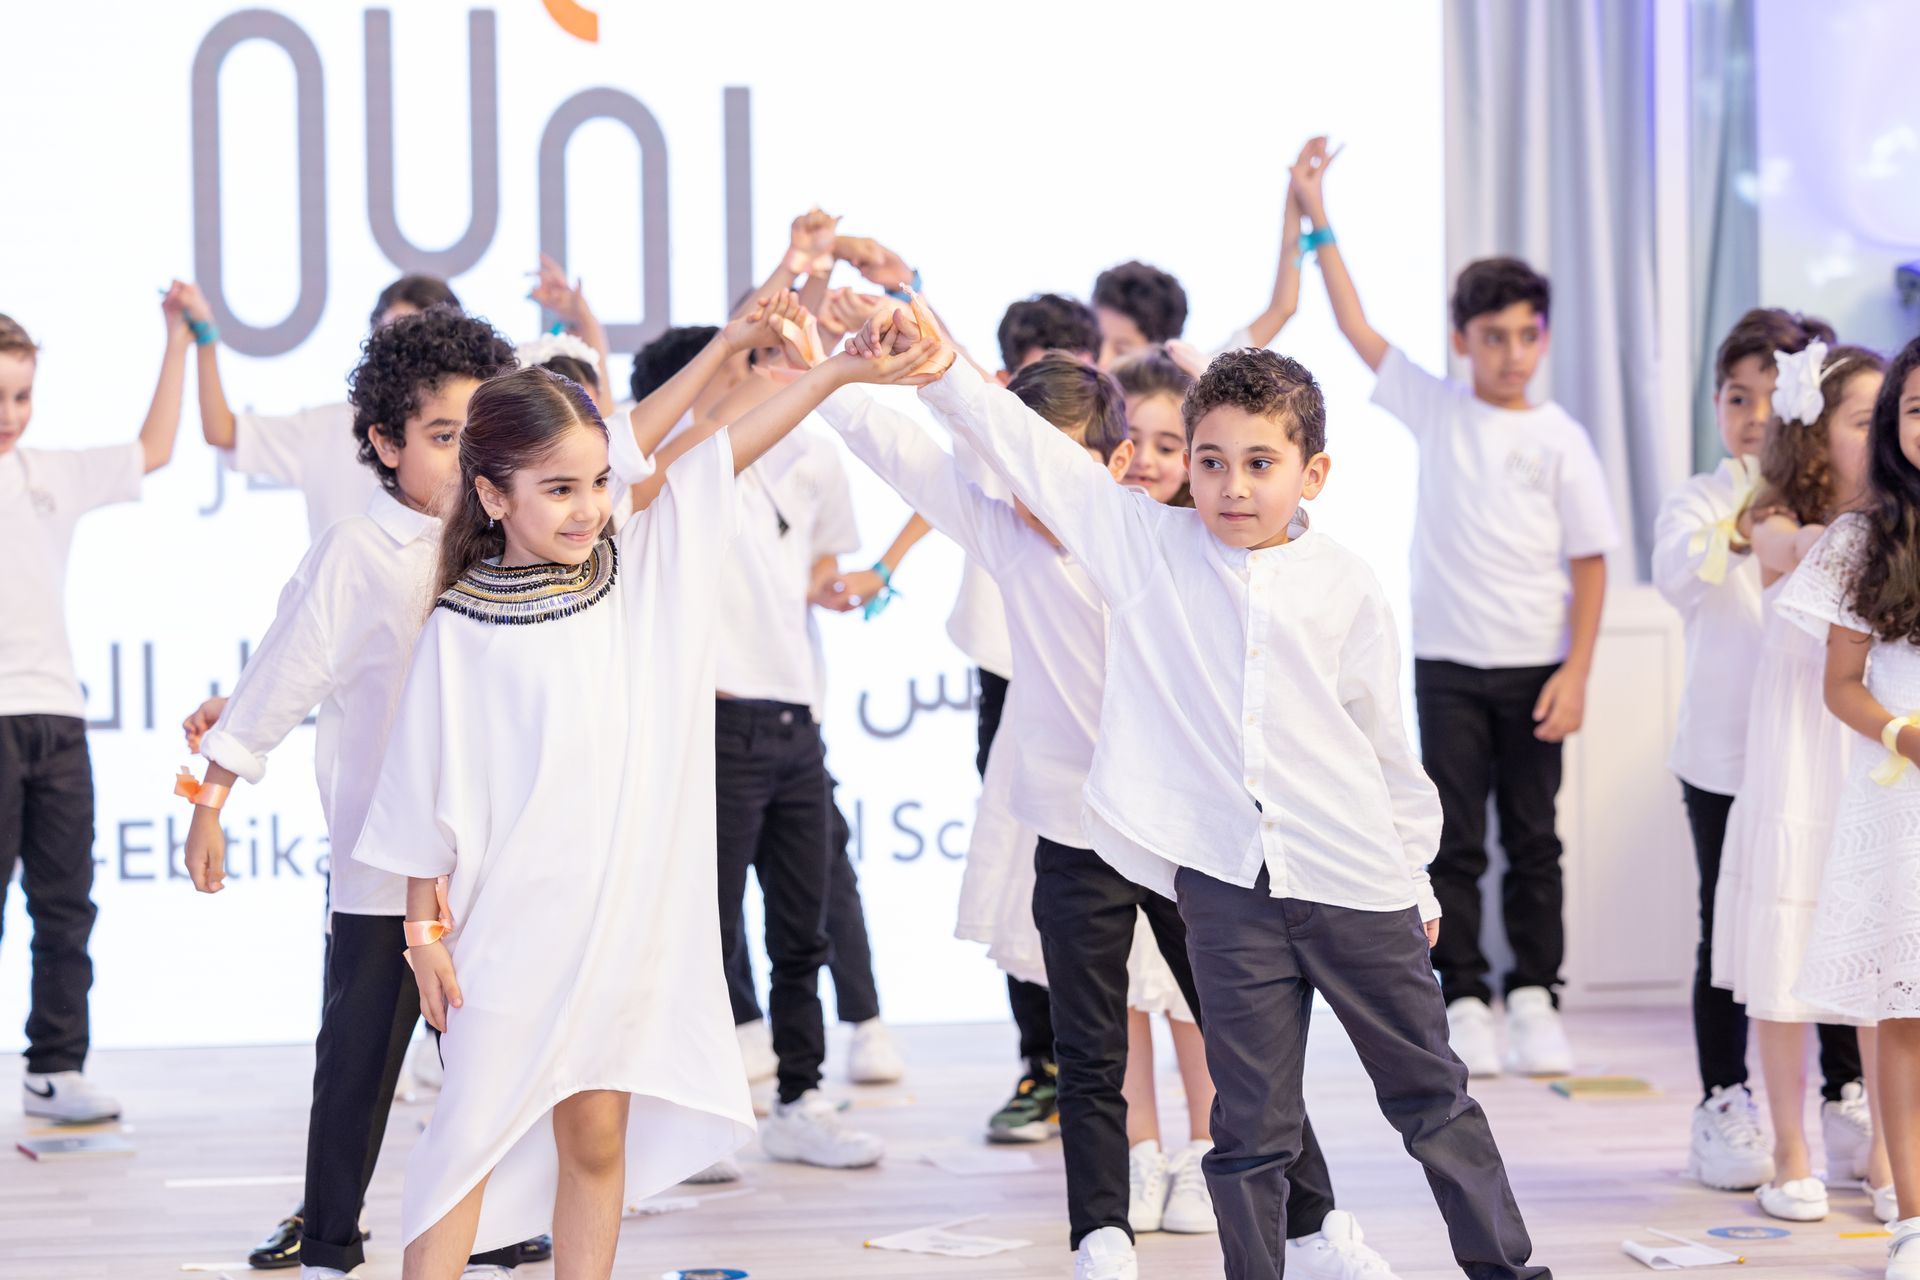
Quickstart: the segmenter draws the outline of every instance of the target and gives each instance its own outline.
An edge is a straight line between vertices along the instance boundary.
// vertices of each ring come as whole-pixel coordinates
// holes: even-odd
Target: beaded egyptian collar
[[[610,539],[597,542],[588,560],[577,566],[547,564],[519,567],[504,567],[482,563],[474,565],[437,600],[436,605],[481,622],[502,625],[527,625],[568,617],[588,609],[608,596],[618,575],[618,549]]]

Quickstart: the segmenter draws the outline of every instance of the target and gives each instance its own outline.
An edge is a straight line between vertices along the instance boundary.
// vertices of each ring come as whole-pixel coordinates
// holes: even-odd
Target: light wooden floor
[[[1010,1026],[907,1028],[898,1034],[911,1069],[904,1085],[873,1090],[830,1086],[854,1099],[858,1120],[889,1140],[890,1159],[877,1171],[838,1173],[768,1163],[747,1152],[747,1195],[625,1224],[616,1276],[648,1280],[673,1267],[733,1266],[764,1280],[945,1276],[957,1279],[1071,1276],[1058,1142],[1034,1149],[1037,1169],[1009,1177],[949,1176],[924,1161],[931,1149],[975,1147],[980,1126],[1014,1079]],[[90,1070],[125,1101],[136,1157],[36,1165],[10,1151],[27,1126],[8,1102],[0,1164],[0,1278],[7,1280],[150,1280],[181,1275],[182,1264],[222,1264],[240,1280],[247,1248],[298,1198],[311,1052],[291,1048],[99,1053]],[[1679,1010],[1572,1014],[1574,1040],[1593,1070],[1642,1075],[1666,1092],[1648,1099],[1569,1102],[1537,1082],[1500,1079],[1475,1091],[1490,1113],[1541,1259],[1565,1280],[1608,1280],[1648,1274],[1619,1252],[1621,1239],[1646,1225],[1703,1238],[1706,1228],[1761,1222],[1748,1196],[1708,1192],[1681,1177],[1694,1079],[1687,1015]],[[1369,1087],[1336,1021],[1318,1017],[1307,1082],[1311,1109],[1330,1156],[1339,1197],[1405,1280],[1458,1276],[1423,1178],[1375,1109]],[[1802,1278],[1879,1276],[1885,1240],[1846,1236],[1877,1231],[1862,1193],[1835,1191],[1835,1215],[1777,1242],[1743,1243],[1748,1272]],[[397,1208],[403,1157],[426,1115],[426,1103],[396,1106],[382,1164],[371,1192],[368,1280],[398,1278]],[[978,1213],[978,1232],[1033,1240],[1032,1247],[974,1262],[862,1249],[865,1238]],[[1141,1273],[1148,1278],[1219,1275],[1213,1237],[1144,1236]],[[1162,1063],[1163,1115],[1183,1115],[1170,1063]],[[203,1179],[258,1179],[257,1185],[182,1186]],[[547,1280],[551,1266],[522,1268],[521,1280]]]

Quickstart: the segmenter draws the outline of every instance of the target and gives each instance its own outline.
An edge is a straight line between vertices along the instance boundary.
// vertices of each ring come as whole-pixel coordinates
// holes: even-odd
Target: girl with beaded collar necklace
[[[492,379],[473,395],[461,444],[461,488],[443,537],[438,599],[417,644],[357,859],[410,877],[406,942],[428,1020],[441,1030],[445,1077],[433,1120],[410,1157],[402,1209],[406,1280],[453,1280],[470,1253],[551,1229],[581,1275],[610,1275],[622,1205],[654,1194],[728,1155],[753,1136],[753,1120],[719,960],[715,867],[713,581],[723,569],[736,520],[735,478],[841,384],[911,377],[932,344],[894,356],[827,359],[760,406],[671,459],[653,502],[611,535],[612,494],[648,471],[630,429],[609,430],[576,384],[536,367]],[[791,337],[807,317],[786,291],[759,300],[759,315]]]

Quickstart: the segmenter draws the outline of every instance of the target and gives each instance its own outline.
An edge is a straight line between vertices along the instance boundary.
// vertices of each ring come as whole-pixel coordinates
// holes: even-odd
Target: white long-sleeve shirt
[[[1104,602],[1085,567],[1026,523],[1008,502],[987,496],[913,418],[878,403],[860,387],[846,387],[827,399],[819,412],[855,453],[938,531],[953,539],[998,584],[1009,632],[1013,671],[996,751],[1012,750],[1016,760],[1008,807],[1021,824],[1057,843],[1083,848],[1082,795],[1093,760],[1103,685],[1106,620]]]
[[[406,912],[406,879],[349,857],[364,824],[381,768],[394,707],[406,677],[414,644],[432,602],[431,586],[440,540],[441,521],[407,507],[377,488],[363,515],[325,529],[282,591],[276,618],[253,651],[218,723],[203,739],[202,754],[253,784],[264,778],[267,755],[318,705],[314,754],[315,774],[330,841],[331,910],[355,914],[400,916]]]
[[[1722,795],[1737,795],[1743,775],[1750,700],[1763,634],[1763,597],[1760,562],[1748,551],[1729,551],[1723,581],[1710,584],[1699,573],[1712,550],[1712,527],[1735,516],[1741,482],[1734,459],[1726,459],[1714,472],[1693,476],[1663,502],[1656,523],[1652,560],[1653,582],[1663,597],[1683,615],[1685,640],[1685,681],[1669,766],[1685,783]],[[1757,468],[1757,460],[1749,458],[1738,469]]]
[[[1226,547],[1208,531],[1195,511],[1163,506],[1120,487],[1086,452],[1011,395],[959,363],[920,395],[943,423],[991,456],[1038,517],[1084,564],[1109,606],[1106,676],[1095,758],[1085,795],[1092,846],[1127,876],[1170,897],[1176,865],[1248,888],[1266,868],[1272,896],[1365,910],[1400,910],[1417,905],[1424,920],[1439,916],[1425,870],[1438,845],[1442,817],[1436,791],[1414,756],[1401,714],[1398,633],[1380,587],[1364,560],[1311,529],[1284,546],[1252,551]]]
[[[231,468],[241,474],[266,478],[300,491],[306,504],[311,539],[317,540],[330,526],[363,513],[379,482],[376,472],[359,461],[358,443],[353,433],[354,410],[350,404],[339,403],[305,409],[290,415],[262,415],[247,411],[236,414],[234,447],[224,454]]]

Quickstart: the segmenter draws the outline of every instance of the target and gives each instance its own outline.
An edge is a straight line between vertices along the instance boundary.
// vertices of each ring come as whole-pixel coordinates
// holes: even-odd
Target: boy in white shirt
[[[1801,352],[1811,341],[1837,342],[1826,322],[1777,309],[1755,308],[1730,328],[1716,355],[1715,417],[1727,457],[1712,471],[1693,476],[1663,503],[1656,524],[1652,563],[1654,584],[1685,619],[1686,679],[1669,765],[1680,779],[1699,869],[1700,930],[1691,1009],[1703,1096],[1692,1117],[1688,1173],[1709,1187],[1750,1191],[1774,1179],[1772,1152],[1747,1085],[1748,1017],[1730,990],[1711,984],[1711,940],[1716,888],[1729,813],[1742,781],[1749,706],[1763,623],[1761,568],[1749,542],[1760,455],[1771,418],[1777,352]],[[1863,1178],[1872,1140],[1857,1033],[1851,1027],[1823,1024],[1818,1028],[1823,1084],[1822,1119],[1832,1176]]]
[[[79,450],[20,447],[32,413],[38,347],[18,323],[0,314],[0,544],[8,557],[9,605],[0,615],[0,916],[17,861],[33,930],[31,995],[22,1099],[26,1115],[79,1124],[118,1117],[120,1104],[96,1088],[82,1074],[90,1042],[88,999],[93,973],[87,946],[97,912],[92,900],[94,796],[83,701],[66,624],[67,567],[77,520],[95,508],[138,499],[143,477],[168,462],[177,436],[187,351],[194,339],[183,309],[192,286],[175,280],[162,302],[167,343],[160,377],[136,442]]]
[[[233,471],[299,490],[306,504],[311,539],[316,539],[336,522],[362,515],[376,488],[373,455],[355,447],[352,405],[344,402],[305,409],[290,415],[260,415],[247,410],[237,414],[228,405],[218,367],[217,340],[200,345],[197,366],[199,410],[204,438],[209,445],[226,452]],[[436,307],[462,308],[448,284],[434,276],[413,274],[400,277],[381,291],[369,318],[370,334],[395,320]],[[192,318],[210,325],[211,311],[199,300]]]
[[[468,401],[482,380],[518,367],[513,348],[485,322],[442,308],[395,319],[376,328],[351,379],[352,439],[360,442],[374,488],[362,514],[325,528],[283,589],[275,619],[256,647],[230,695],[208,701],[188,724],[190,734],[212,720],[197,749],[209,760],[206,785],[229,789],[237,778],[259,783],[269,754],[318,706],[314,763],[329,839],[329,948],[307,1145],[305,1197],[293,1243],[265,1260],[302,1267],[303,1278],[340,1277],[365,1261],[359,1221],[402,1062],[420,1014],[417,987],[403,957],[406,881],[351,858],[380,769],[392,712],[430,599],[442,523],[433,510],[458,473],[459,440]],[[223,889],[225,836],[218,807],[197,802],[185,849],[185,866],[200,892]],[[474,1262],[512,1266],[520,1259],[517,1247]]]
[[[1231,1280],[1278,1278],[1288,1260],[1280,1232],[1291,1164],[1300,1153],[1305,1040],[1316,990],[1340,1018],[1374,1081],[1382,1111],[1425,1169],[1461,1267],[1482,1280],[1547,1277],[1527,1260],[1531,1247],[1483,1112],[1466,1093],[1467,1071],[1447,1047],[1445,1014],[1428,956],[1440,915],[1424,871],[1440,834],[1439,800],[1408,745],[1400,708],[1397,630],[1378,583],[1360,558],[1297,522],[1299,504],[1325,485],[1324,402],[1310,374],[1295,362],[1259,349],[1218,356],[1184,403],[1195,509],[1169,508],[1124,491],[1083,450],[943,349],[931,359],[949,366],[920,396],[945,424],[974,441],[1044,525],[1083,563],[1109,608],[1105,689],[1083,825],[1097,853],[1133,880],[1177,899],[1186,930],[1217,1098],[1211,1152],[1204,1160]],[[919,335],[910,320],[875,321],[851,345],[857,354],[903,347]]]
[[[1613,511],[1596,453],[1585,430],[1557,405],[1529,402],[1527,388],[1548,344],[1549,283],[1516,258],[1484,259],[1465,267],[1452,299],[1453,349],[1472,363],[1470,389],[1421,371],[1369,325],[1328,224],[1321,188],[1328,157],[1319,138],[1296,163],[1293,176],[1337,322],[1357,353],[1379,375],[1373,400],[1407,424],[1420,449],[1417,533],[1413,545],[1412,610],[1416,699],[1423,758],[1441,797],[1446,823],[1430,873],[1449,925],[1434,957],[1448,1004],[1453,1045],[1474,1075],[1498,1075],[1487,960],[1481,945],[1481,879],[1488,867],[1486,815],[1493,793],[1507,865],[1501,889],[1513,967],[1505,976],[1509,1069],[1528,1075],[1564,1074],[1573,1070],[1573,1055],[1556,1009],[1564,947],[1562,867],[1555,815],[1564,740],[1580,727],[1606,583],[1605,554],[1619,541]]]

